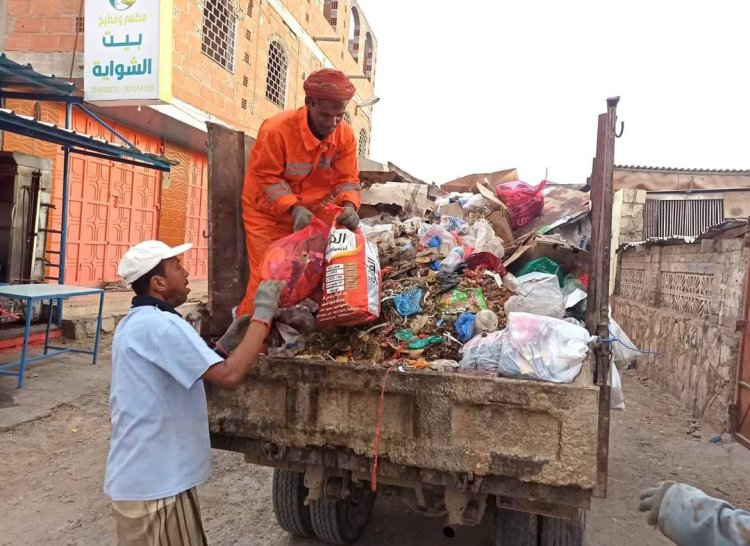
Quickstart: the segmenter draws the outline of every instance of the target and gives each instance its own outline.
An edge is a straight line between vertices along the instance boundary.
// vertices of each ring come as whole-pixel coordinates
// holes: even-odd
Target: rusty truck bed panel
[[[394,370],[389,374],[386,388],[380,448],[380,456],[388,463],[445,472],[471,472],[479,476],[501,476],[543,485],[591,490],[596,484],[598,388],[577,383],[569,385],[501,378],[427,372],[401,372]],[[301,448],[316,447],[342,449],[360,456],[372,457],[377,405],[385,374],[384,368],[289,359],[263,359],[254,369],[243,384],[236,390],[211,389],[209,400],[210,433],[218,436],[272,443],[282,448]]]

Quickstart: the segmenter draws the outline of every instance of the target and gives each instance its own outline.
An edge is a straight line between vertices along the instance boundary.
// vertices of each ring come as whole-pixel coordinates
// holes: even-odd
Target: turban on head
[[[341,101],[348,101],[352,99],[356,91],[355,87],[349,79],[345,76],[343,72],[329,68],[324,68],[313,73],[304,81],[304,90],[307,97],[315,99],[323,99]]]

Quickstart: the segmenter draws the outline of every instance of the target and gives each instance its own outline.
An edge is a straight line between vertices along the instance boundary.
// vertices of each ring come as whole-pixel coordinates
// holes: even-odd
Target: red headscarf
[[[354,97],[356,90],[351,81],[347,78],[343,72],[329,68],[324,68],[313,73],[304,81],[304,90],[307,97],[315,99],[324,99],[340,101],[349,101]]]

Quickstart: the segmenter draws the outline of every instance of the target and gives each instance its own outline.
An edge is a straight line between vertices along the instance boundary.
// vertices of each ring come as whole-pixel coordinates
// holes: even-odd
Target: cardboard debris
[[[521,239],[525,236],[536,232],[545,233],[556,227],[577,221],[590,212],[591,206],[589,194],[561,186],[556,186],[545,192],[544,208],[541,216],[526,226],[514,231],[515,239]]]
[[[375,184],[362,190],[361,193],[361,201],[363,205],[377,206],[380,205],[394,205],[401,208],[403,213],[409,215],[423,216],[429,210],[434,209],[434,205],[430,200],[428,196],[429,186],[425,184],[417,184],[397,182],[386,182]]]
[[[459,178],[441,185],[441,189],[448,192],[477,192],[476,188],[477,184],[486,183],[491,191],[499,184],[518,180],[518,171],[514,168],[490,173],[473,174]]]
[[[453,202],[439,207],[440,219],[447,216],[464,219],[464,213],[463,209],[459,203]]]

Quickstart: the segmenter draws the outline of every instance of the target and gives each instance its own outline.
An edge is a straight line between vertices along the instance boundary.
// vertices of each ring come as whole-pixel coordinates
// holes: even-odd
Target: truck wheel
[[[286,531],[294,535],[305,537],[312,537],[315,533],[311,521],[310,508],[304,504],[308,492],[304,484],[304,474],[282,469],[275,469],[273,476],[272,501],[273,509],[278,525]]]
[[[375,500],[375,494],[367,488],[355,488],[348,498],[334,501],[326,500],[311,501],[310,506],[310,514],[314,531],[318,538],[330,544],[341,545],[351,544],[361,536],[371,515]]]
[[[495,534],[495,546],[585,546],[586,511],[580,509],[578,518],[574,521],[497,508]]]

